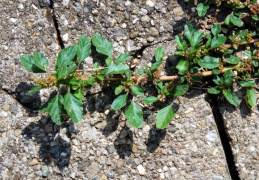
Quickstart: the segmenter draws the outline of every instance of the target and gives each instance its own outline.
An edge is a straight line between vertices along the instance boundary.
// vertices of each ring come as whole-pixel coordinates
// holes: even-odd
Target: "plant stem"
[[[191,76],[201,77],[205,77],[214,75],[213,71],[207,71],[203,72],[194,74],[191,74]],[[224,67],[224,69],[220,70],[220,73],[224,73],[228,70],[232,70],[240,67],[240,63],[236,64],[238,65],[227,66],[229,67]]]
[[[76,70],[76,72],[91,71],[93,71],[98,70],[107,69],[107,67],[102,67],[98,68],[90,68],[84,69]]]

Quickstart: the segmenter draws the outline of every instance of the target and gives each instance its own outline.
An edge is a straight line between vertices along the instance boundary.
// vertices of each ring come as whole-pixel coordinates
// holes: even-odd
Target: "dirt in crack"
[[[49,7],[52,11],[52,17],[56,31],[57,35],[57,39],[59,46],[60,44],[61,49],[64,49],[65,47],[63,41],[61,37],[61,34],[59,28],[58,22],[55,15],[54,5],[54,1],[52,0],[47,0],[47,3]]]
[[[235,165],[234,156],[231,147],[230,143],[231,139],[227,132],[224,122],[222,114],[220,112],[218,103],[217,99],[217,95],[215,95],[209,94],[209,102],[212,109],[214,118],[216,122],[217,127],[220,137],[223,148],[225,155],[229,171],[230,175],[232,180],[240,180],[240,178],[237,169]]]

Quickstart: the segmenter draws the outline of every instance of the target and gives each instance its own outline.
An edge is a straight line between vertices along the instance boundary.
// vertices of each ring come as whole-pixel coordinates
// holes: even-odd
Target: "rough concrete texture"
[[[178,26],[176,29],[181,25],[177,24],[186,16],[181,7],[177,3],[177,1],[150,1],[152,0],[144,1],[140,0],[132,1],[94,1],[90,0],[84,1],[71,1],[67,0],[63,1],[55,1],[54,5],[58,21],[60,26],[62,37],[66,45],[75,44],[81,35],[90,36],[97,33],[101,34],[113,43],[115,53],[129,52],[139,50],[144,46],[161,42],[165,40],[169,40],[173,38],[174,26]]]
[[[0,64],[0,98],[0,179],[35,179],[46,177],[53,179],[157,179],[230,179],[228,172],[224,154],[210,106],[204,99],[205,95],[198,91],[190,91],[186,96],[175,99],[173,107],[177,116],[166,130],[157,130],[154,125],[157,110],[163,106],[156,107],[150,106],[144,108],[144,126],[136,131],[126,123],[123,111],[113,112],[110,107],[114,97],[113,91],[109,90],[93,95],[87,95],[84,104],[85,113],[82,122],[77,124],[67,123],[60,127],[56,126],[48,117],[31,110],[38,109],[39,104],[46,101],[51,91],[43,90],[31,96],[27,95],[27,91],[32,88],[31,84],[33,79],[40,76],[29,73],[21,66],[20,55],[41,51],[51,62],[52,68],[60,48],[56,41],[56,32],[43,0],[29,1],[25,0],[11,1],[4,0],[0,2],[1,18],[0,28],[1,32],[0,47],[1,58]],[[122,52],[131,52],[136,57],[136,62],[138,66],[150,65],[156,48],[161,45],[165,48],[167,54],[163,60],[169,68],[174,62],[175,43],[172,41],[173,35],[181,32],[186,15],[181,7],[176,3],[182,1],[138,0],[133,1],[87,0],[56,0],[54,6],[62,38],[66,46],[75,45],[82,34],[89,36],[99,32],[113,43],[115,57]],[[242,179],[258,179],[258,130],[257,113],[254,119],[249,119],[241,109],[241,113],[229,105],[223,105],[221,109],[232,140],[233,151],[236,158],[238,170]],[[91,66],[95,60],[88,58],[85,63]],[[99,92],[100,86],[90,92],[93,93]],[[140,49],[140,54],[134,53]],[[147,85],[146,89],[153,89]]]
[[[259,128],[258,130],[259,124],[258,120],[259,114],[259,106],[255,107],[252,111],[248,108],[244,99],[240,105],[236,108],[226,102],[220,102],[220,110],[223,115],[224,122],[228,133],[231,139],[231,145],[233,153],[235,158],[235,162],[239,175],[241,179],[259,179],[259,141],[258,143],[259,135]],[[237,93],[240,98],[247,96],[244,91],[239,90]],[[259,97],[257,93],[257,105]]]
[[[11,93],[17,92],[16,89],[19,83],[28,81],[32,81],[35,77],[34,73],[30,73],[21,66],[20,56],[26,54],[32,54],[35,52],[40,52],[44,54],[49,60],[50,64],[54,64],[58,52],[60,48],[56,41],[56,34],[55,29],[53,25],[51,16],[49,15],[44,2],[40,3],[42,1],[29,1],[25,0],[13,1],[2,0],[0,3],[0,20],[1,18],[0,27],[0,52],[1,56],[0,63],[0,86]],[[41,75],[36,75],[37,78]]]
[[[155,110],[150,107],[143,111],[147,121],[141,129],[132,129],[127,122],[125,125],[125,118],[122,112],[115,112],[110,109],[111,99],[106,97],[113,96],[108,92],[93,96],[88,100],[86,108],[87,112],[84,116],[83,121],[74,125],[70,123],[64,125],[60,127],[55,126],[48,117],[39,115],[31,114],[23,107],[10,95],[1,90],[0,107],[1,134],[0,139],[0,169],[1,179],[35,179],[46,176],[50,179],[137,179],[225,179],[230,179],[228,173],[223,150],[219,139],[211,110],[202,93],[198,91],[192,91],[185,97],[181,97],[174,101],[173,107],[176,112],[176,118],[166,130],[158,130],[154,128]]]

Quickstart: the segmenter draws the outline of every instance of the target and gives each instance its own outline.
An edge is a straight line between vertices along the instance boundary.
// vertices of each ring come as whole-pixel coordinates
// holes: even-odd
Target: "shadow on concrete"
[[[38,110],[40,108],[41,104],[41,100],[39,92],[34,93],[30,95],[29,96],[28,91],[34,88],[36,86],[30,83],[24,82],[20,82],[22,83],[19,83],[15,90],[15,94],[14,95],[17,101],[21,103],[24,107],[25,106],[28,113],[32,113],[30,112],[28,112],[28,110],[34,111],[32,110]]]
[[[49,116],[42,116],[42,117],[39,121],[35,123],[35,122],[30,123],[22,132],[22,136],[23,135],[25,140],[28,140],[33,139],[33,141],[39,144],[41,144],[39,152],[40,157],[44,163],[49,164],[52,162],[62,171],[64,168],[69,166],[71,154],[71,144],[62,138],[59,133],[61,128],[65,128],[66,130],[66,136],[71,139],[72,138],[72,134],[76,134],[80,132],[79,131],[75,129],[74,124],[73,122],[66,122],[61,126],[56,125],[51,119]]]
[[[148,140],[146,146],[147,144],[147,151],[151,153],[153,153],[159,146],[161,141],[165,138],[166,134],[166,129],[157,129],[154,124],[154,126],[150,129],[149,134]]]
[[[115,149],[116,149],[118,154],[121,159],[125,159],[125,157],[129,157],[130,156],[132,152],[133,140],[133,134],[131,130],[125,125],[120,132],[118,136],[114,142]]]

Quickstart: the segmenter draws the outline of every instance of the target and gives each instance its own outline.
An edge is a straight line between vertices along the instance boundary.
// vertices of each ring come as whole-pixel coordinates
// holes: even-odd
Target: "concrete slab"
[[[243,99],[240,105],[236,108],[224,101],[219,101],[220,110],[223,115],[224,122],[228,133],[231,139],[231,144],[233,155],[234,153],[235,162],[239,175],[241,179],[259,179],[259,141],[258,143],[259,135],[259,124],[258,120],[259,114],[258,107],[255,107],[252,112],[247,106],[244,99]],[[240,99],[246,96],[245,91],[237,91],[237,93]],[[257,105],[259,102],[259,97],[257,94]]]
[[[144,1],[140,0],[132,1],[85,1],[55,1],[54,6],[64,43],[67,45],[75,44],[81,35],[90,36],[97,33],[101,34],[113,43],[115,55],[119,53],[139,50],[146,45],[152,44],[173,38],[173,29],[179,21],[184,19],[185,15],[182,9],[177,3],[177,1],[150,1],[152,0]]]
[[[39,75],[35,75],[32,73],[28,73],[28,71],[23,68],[20,61],[20,56],[26,54],[32,54],[39,51],[48,58],[53,67],[54,64],[57,57],[57,54],[60,48],[56,40],[56,34],[55,29],[53,25],[51,16],[48,14],[46,6],[44,1],[30,1],[24,0],[16,1],[2,0],[0,3],[0,12],[1,10],[0,19],[1,19],[0,26],[0,52],[1,56],[0,61],[0,86],[4,89],[12,93],[16,92],[16,88],[20,82],[32,82],[35,77],[39,77]]]

